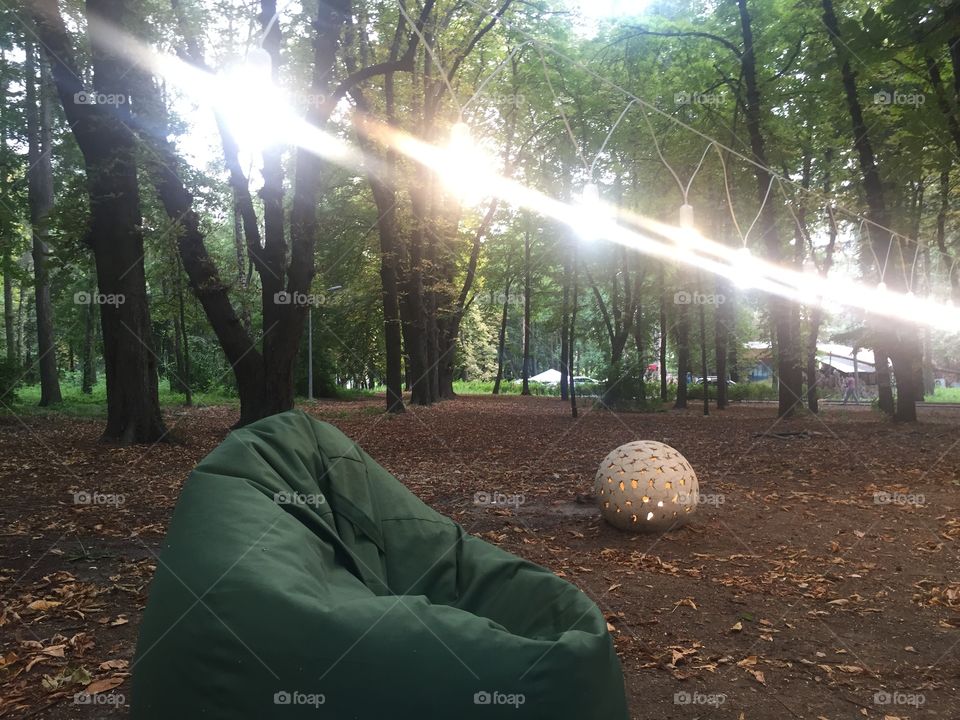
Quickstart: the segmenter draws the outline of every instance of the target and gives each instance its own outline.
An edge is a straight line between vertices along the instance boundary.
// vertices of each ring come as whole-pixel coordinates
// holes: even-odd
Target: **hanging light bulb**
[[[248,51],[244,61],[244,71],[253,76],[249,79],[259,87],[263,82],[268,82],[272,79],[273,61],[271,56],[268,51],[261,47],[254,47]]]
[[[452,125],[450,131],[450,149],[462,150],[471,146],[472,138],[469,126],[461,120]]]
[[[695,245],[697,238],[697,232],[695,228],[693,206],[685,202],[679,209],[678,217],[680,230],[675,237],[676,244],[680,246],[683,251],[690,251]]]
[[[573,226],[576,232],[582,239],[592,242],[603,238],[611,228],[611,220],[606,209],[601,200],[598,185],[591,180],[584,184],[580,196],[579,209]]]
[[[877,285],[877,290],[880,292],[884,292],[887,290],[887,286],[885,282],[881,280]]]
[[[749,248],[743,245],[735,254],[733,263],[735,271],[733,278],[735,284],[744,289],[752,287],[751,278],[757,270],[755,260]]]
[[[600,203],[600,198],[599,189],[595,182],[590,181],[585,184],[582,191],[581,198],[584,205],[594,208],[599,207]]]

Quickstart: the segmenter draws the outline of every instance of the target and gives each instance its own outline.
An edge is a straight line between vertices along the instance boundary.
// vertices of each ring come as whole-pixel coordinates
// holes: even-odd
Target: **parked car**
[[[717,384],[718,380],[717,375],[708,375],[707,380],[708,384]],[[693,384],[702,384],[704,378],[700,377],[695,377],[692,381]],[[728,387],[735,386],[737,383],[727,378],[726,383]]]

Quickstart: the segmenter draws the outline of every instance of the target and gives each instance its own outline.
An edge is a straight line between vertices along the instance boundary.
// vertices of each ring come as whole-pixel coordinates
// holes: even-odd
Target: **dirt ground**
[[[576,421],[556,398],[463,398],[396,417],[379,413],[381,401],[317,402],[306,410],[339,426],[429,504],[460,522],[469,531],[548,568],[580,587],[604,610],[624,667],[632,718],[738,719],[960,718],[960,410],[924,410],[917,426],[894,426],[867,408],[828,407],[822,415],[777,422],[771,405],[740,406],[702,418],[700,410],[639,414],[584,410]],[[98,446],[99,420],[0,417],[0,718],[126,717],[136,633],[166,524],[189,469],[219,442],[236,416],[230,408],[199,408],[168,413],[178,443],[126,449]],[[618,444],[643,438],[667,442],[688,457],[712,503],[701,505],[688,526],[663,535],[625,534],[603,524],[586,498],[601,459]],[[477,506],[476,493],[522,494],[524,502],[508,509]],[[86,687],[96,701],[78,705],[74,697]]]

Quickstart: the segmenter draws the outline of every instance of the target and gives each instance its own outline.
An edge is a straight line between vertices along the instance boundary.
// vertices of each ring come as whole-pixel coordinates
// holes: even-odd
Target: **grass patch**
[[[78,385],[67,383],[61,383],[63,403],[55,406],[39,407],[41,393],[40,384],[23,386],[18,389],[16,402],[6,404],[8,410],[19,415],[58,415],[101,418],[106,416],[106,382],[102,378],[88,394],[83,393]],[[195,406],[207,406],[220,405],[239,406],[239,399],[222,391],[195,392],[192,399]],[[165,383],[159,389],[159,400],[161,407],[179,407],[185,403],[185,394],[171,391]]]
[[[924,400],[931,403],[960,403],[960,388],[948,388],[936,387],[933,394],[925,395]]]

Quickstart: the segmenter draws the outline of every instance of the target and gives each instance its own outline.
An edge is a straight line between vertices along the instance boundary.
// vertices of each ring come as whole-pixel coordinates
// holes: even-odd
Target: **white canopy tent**
[[[559,384],[561,380],[562,375],[559,370],[549,369],[534,376],[529,377],[527,381],[531,382],[545,384]],[[522,383],[522,379],[518,379],[513,382],[520,384]]]

